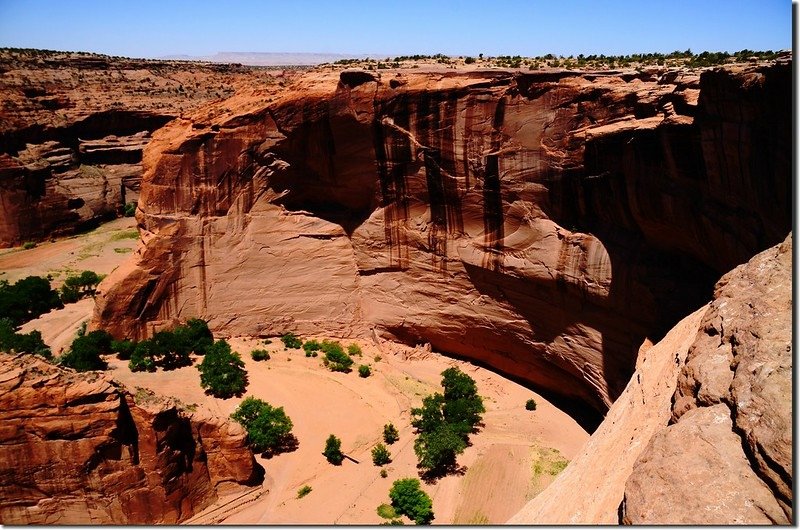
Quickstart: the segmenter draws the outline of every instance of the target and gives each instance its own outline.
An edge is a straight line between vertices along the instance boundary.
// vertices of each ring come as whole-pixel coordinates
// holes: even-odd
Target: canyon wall
[[[191,119],[176,120],[155,134],[144,155],[145,171],[137,215],[143,242],[130,263],[114,272],[102,285],[92,325],[121,336],[140,337],[190,317],[203,317],[219,335],[275,335],[289,330],[302,334],[383,336],[411,343],[430,342],[435,349],[475,360],[534,385],[589,427],[595,426],[632,375],[638,350],[646,339],[656,341],[682,317],[708,301],[718,276],[785,237],[791,227],[791,63],[714,68],[701,74],[679,70],[510,72],[498,70],[462,72],[313,72],[300,77],[273,101],[231,98],[221,119],[215,105]]]
[[[218,494],[232,493],[238,488],[259,483],[264,473],[245,444],[245,433],[238,424],[192,413],[147,394],[133,396],[108,377],[97,372],[81,373],[54,366],[29,354],[15,355],[0,354],[0,524],[173,524],[188,518],[217,499]]]
[[[187,114],[202,104],[232,95],[240,84],[262,81],[268,76],[253,74],[250,69],[235,65],[219,65],[126,59],[76,53],[0,50],[0,248],[86,230],[121,214],[126,203],[137,201],[142,172],[142,151],[152,132],[177,116]]]
[[[724,276],[715,287],[714,300],[680,322],[658,344],[641,352],[633,378],[584,448],[556,480],[509,521],[513,524],[787,524],[793,523],[792,386],[792,239],[790,235],[784,242],[761,253]]]

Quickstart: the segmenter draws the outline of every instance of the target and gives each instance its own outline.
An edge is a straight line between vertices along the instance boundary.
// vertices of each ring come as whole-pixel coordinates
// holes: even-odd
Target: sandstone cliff
[[[268,82],[270,75],[239,66],[127,59],[72,53],[12,50],[0,50],[0,218],[0,247],[71,233],[116,216],[125,203],[137,201],[142,171],[142,149],[150,139],[150,133],[177,116],[188,113],[202,104],[229,96],[244,85]]]
[[[792,393],[791,389],[792,291],[792,237],[725,275],[716,286],[714,300],[676,325],[661,342],[641,353],[634,376],[582,451],[554,483],[508,522],[519,524],[613,524],[619,522],[638,524],[787,524],[792,522]]]
[[[532,383],[592,427],[630,380],[639,347],[645,339],[658,340],[676,321],[708,300],[718,276],[781,239],[790,231],[790,63],[714,68],[699,75],[684,71],[600,72],[551,71],[524,73],[493,70],[455,73],[385,72],[381,75],[360,71],[303,75],[276,101],[231,98],[221,118],[216,107],[158,131],[144,154],[146,171],[137,215],[144,242],[133,262],[112,274],[103,285],[93,324],[117,335],[141,336],[155,328],[194,316],[206,318],[216,333],[261,335],[285,332],[364,336],[372,332],[406,342],[429,342],[438,350],[465,356]]]
[[[0,355],[0,524],[138,524],[175,523],[186,519],[215,500],[218,494],[262,480],[263,472],[244,443],[245,434],[240,426],[214,418],[198,416],[147,395],[134,397],[109,378],[99,373],[79,373],[56,367],[30,355]]]

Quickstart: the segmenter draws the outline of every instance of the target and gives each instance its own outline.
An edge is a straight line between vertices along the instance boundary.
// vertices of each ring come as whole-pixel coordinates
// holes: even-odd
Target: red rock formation
[[[0,524],[138,524],[175,523],[190,517],[232,488],[258,482],[264,475],[244,443],[245,434],[239,425],[213,418],[198,416],[148,396],[137,400],[108,377],[96,372],[80,373],[56,367],[29,355],[0,354],[0,495]]]
[[[125,203],[137,200],[142,170],[141,164],[142,148],[149,140],[149,134],[176,116],[189,112],[204,103],[230,95],[243,85],[268,83],[271,75],[234,65],[216,65],[182,62],[136,60],[53,52],[0,51],[0,154],[4,161],[0,163],[0,247],[71,233],[120,214]]]
[[[764,252],[724,276],[716,286],[714,300],[676,325],[661,342],[641,352],[633,378],[579,455],[555,481],[508,522],[515,524],[613,524],[619,522],[639,524],[789,524],[792,520],[792,240],[790,235],[785,242]]]
[[[103,286],[93,325],[132,337],[193,315],[205,318],[221,334],[273,334],[287,331],[333,335],[380,334],[409,342],[430,342],[438,350],[469,357],[535,384],[592,425],[626,386],[642,340],[660,338],[678,319],[707,300],[717,276],[784,237],[790,229],[789,150],[790,65],[774,64],[711,70],[700,75],[678,72],[554,72],[382,73],[306,74],[273,104],[231,99],[225,107],[245,110],[216,119],[179,120],[157,133],[144,156],[146,168],[138,218],[146,244],[136,255],[136,261],[112,274]]]

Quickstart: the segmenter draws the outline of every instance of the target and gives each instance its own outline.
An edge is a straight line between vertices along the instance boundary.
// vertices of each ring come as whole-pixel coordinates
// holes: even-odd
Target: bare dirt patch
[[[354,371],[346,374],[327,370],[319,358],[307,358],[302,350],[286,350],[277,338],[268,346],[258,339],[234,338],[229,341],[244,359],[250,380],[245,396],[260,397],[275,406],[283,406],[293,421],[298,449],[266,459],[257,457],[266,470],[265,483],[253,497],[224,498],[189,522],[194,523],[258,524],[263,523],[377,524],[383,521],[375,509],[388,501],[388,492],[394,479],[418,476],[409,410],[420,404],[423,396],[440,389],[441,371],[456,365],[476,380],[487,409],[482,430],[471,437],[472,445],[458,458],[466,473],[445,477],[422,488],[432,496],[437,523],[503,523],[524,505],[536,480],[533,455],[537,447],[552,448],[570,459],[589,437],[571,418],[545,401],[541,396],[488,370],[430,352],[389,343],[377,344],[357,340],[364,353],[355,364],[369,364],[373,375],[363,379]],[[227,417],[238,405],[242,398],[218,399],[204,394],[199,384],[199,374],[194,366],[167,372],[130,373],[126,362],[110,359],[113,376],[132,389],[140,386]],[[382,427],[390,421],[399,429],[400,440],[389,446],[393,461],[386,467],[388,478],[383,478],[371,459],[371,448],[382,439]],[[329,464],[321,454],[328,434],[334,434],[342,439],[342,448],[347,457],[340,467]],[[271,360],[255,362],[248,353],[257,348],[269,350]],[[533,396],[540,405],[535,412],[525,410],[525,401]],[[298,490],[309,485],[312,491],[298,499]]]

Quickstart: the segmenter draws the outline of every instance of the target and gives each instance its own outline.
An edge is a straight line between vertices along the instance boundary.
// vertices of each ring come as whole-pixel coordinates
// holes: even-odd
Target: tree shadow
[[[419,472],[419,476],[426,484],[431,485],[435,484],[440,479],[450,475],[463,476],[467,473],[468,468],[455,462],[446,466]],[[419,464],[417,467],[420,468]]]
[[[280,454],[294,452],[299,446],[299,441],[295,435],[290,433],[284,436],[281,441],[276,447],[270,448],[261,453],[261,456],[266,459],[269,459]]]

